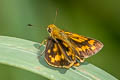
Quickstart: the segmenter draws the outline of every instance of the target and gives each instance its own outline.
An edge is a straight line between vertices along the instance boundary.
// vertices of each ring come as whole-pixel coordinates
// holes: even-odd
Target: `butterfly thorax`
[[[68,43],[69,43],[67,36],[64,31],[55,26],[54,24],[50,24],[47,29],[50,35],[53,39],[59,39]]]

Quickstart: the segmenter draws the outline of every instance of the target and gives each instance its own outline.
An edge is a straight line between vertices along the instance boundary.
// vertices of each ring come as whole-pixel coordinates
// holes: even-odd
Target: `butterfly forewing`
[[[45,59],[48,64],[55,67],[60,67],[67,68],[71,67],[74,63],[75,62],[70,62],[67,60],[71,58],[69,56],[68,58],[65,52],[66,51],[65,48],[63,49],[64,46],[60,44],[58,44],[61,43],[58,39],[58,41],[59,43],[55,42],[57,41],[54,41],[52,37],[49,37],[47,41],[47,43],[45,51]]]

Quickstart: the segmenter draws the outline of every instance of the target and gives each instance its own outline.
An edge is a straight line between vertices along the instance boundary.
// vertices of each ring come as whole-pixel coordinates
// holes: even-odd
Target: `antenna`
[[[34,26],[31,24],[27,24],[27,26]]]
[[[56,10],[56,14],[54,20],[54,24],[55,24],[58,11],[58,7]]]
[[[28,27],[32,27],[42,29],[40,28],[44,28],[46,27],[40,26],[39,26],[31,24],[27,24]]]

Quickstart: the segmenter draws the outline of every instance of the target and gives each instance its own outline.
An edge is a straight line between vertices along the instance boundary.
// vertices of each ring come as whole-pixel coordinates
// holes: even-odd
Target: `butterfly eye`
[[[51,32],[51,28],[47,28],[47,30],[50,34]]]

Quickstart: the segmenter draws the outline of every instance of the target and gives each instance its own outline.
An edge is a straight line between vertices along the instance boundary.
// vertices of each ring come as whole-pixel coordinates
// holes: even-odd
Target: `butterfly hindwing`
[[[69,41],[70,41],[73,46],[74,44],[74,46],[76,50],[77,51],[76,56],[78,59],[87,58],[95,54],[99,51],[100,51],[103,46],[103,45],[100,41],[93,39],[89,38],[76,34],[75,34],[68,32],[64,32],[68,35]]]
[[[60,44],[62,43],[58,40],[59,43],[58,43],[55,41],[54,41],[52,37],[49,37],[47,41],[47,43],[45,51],[45,59],[48,64],[55,67],[68,68],[70,67],[75,63],[71,62],[71,64],[68,60],[69,57],[66,56],[65,53],[66,55],[65,50],[66,52],[65,48],[63,49],[64,46]]]

